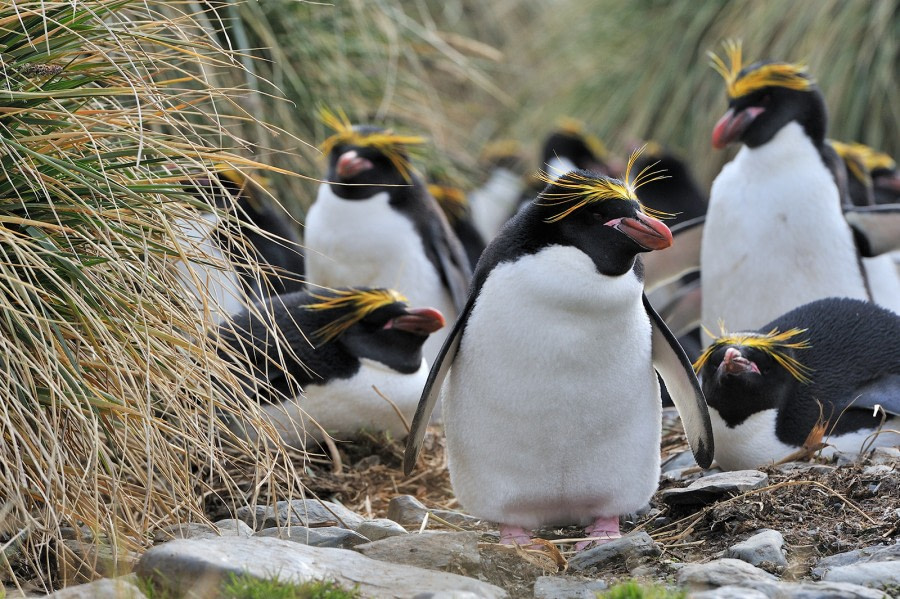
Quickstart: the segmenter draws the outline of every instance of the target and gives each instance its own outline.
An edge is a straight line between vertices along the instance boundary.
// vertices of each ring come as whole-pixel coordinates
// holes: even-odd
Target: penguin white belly
[[[713,183],[703,236],[701,254],[703,296],[702,323],[715,334],[721,319],[728,330],[754,330],[795,307],[814,300],[832,296],[868,299],[851,231],[842,214],[836,185],[814,146],[797,123],[790,123],[766,144],[755,149],[743,147],[732,162],[726,165]]]
[[[822,456],[831,457],[835,451],[848,454],[858,453],[863,449],[870,449],[876,447],[895,447],[900,446],[900,428],[900,417],[891,417],[886,419],[880,433],[875,435],[873,430],[865,429],[848,433],[838,436],[829,436],[822,440],[830,446],[822,450]]]
[[[729,427],[715,408],[710,407],[709,412],[714,435],[715,453],[715,460],[723,470],[736,470],[753,469],[776,462],[796,451],[799,447],[790,446],[779,440],[775,433],[777,414],[777,409],[768,409],[755,413],[733,428]]]
[[[301,397],[279,405],[265,405],[264,410],[269,416],[271,422],[283,440],[291,446],[303,447],[308,440],[323,440],[322,428],[337,439],[350,438],[361,430],[384,432],[397,439],[405,437],[407,432],[406,427],[391,405],[372,389],[373,385],[394,403],[409,423],[415,411],[429,371],[427,363],[424,359],[418,371],[412,374],[402,374],[378,362],[362,358],[362,365],[358,372],[350,378],[331,380],[324,384],[308,385]]]
[[[641,284],[632,272],[620,277],[601,276],[588,256],[571,247],[554,246],[492,269],[468,318],[458,352],[442,390],[444,421],[452,486],[462,506],[477,517],[532,529],[544,525],[586,525],[598,517],[613,517],[644,506],[658,485],[661,408],[657,379],[651,361],[651,327],[641,300]]]
[[[306,260],[307,278],[314,292],[316,285],[329,287],[352,286],[392,287],[407,297],[411,306],[436,308],[441,312],[449,324],[458,316],[455,307],[434,266],[427,258],[422,240],[411,221],[389,205],[388,192],[379,193],[366,200],[345,200],[334,194],[330,185],[321,185],[315,203],[311,206],[306,220],[305,245],[308,249]],[[451,326],[430,335],[423,348],[423,354],[430,363],[434,360]]]
[[[884,254],[875,257],[864,258],[863,262],[873,301],[877,304],[900,315],[900,274],[897,269],[894,256],[890,254]]]

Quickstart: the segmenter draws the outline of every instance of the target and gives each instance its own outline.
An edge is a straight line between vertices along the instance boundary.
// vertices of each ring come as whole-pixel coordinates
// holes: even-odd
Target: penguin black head
[[[852,144],[858,153],[872,182],[875,204],[900,203],[900,171],[898,171],[896,161],[889,155],[862,144]]]
[[[545,172],[540,177],[547,185],[534,201],[523,208],[501,233],[508,238],[519,236],[518,242],[521,252],[535,252],[550,245],[563,245],[574,246],[589,256],[600,273],[610,276],[620,276],[634,268],[638,253],[667,248],[672,244],[672,234],[666,226],[651,215],[655,212],[642,205],[635,194],[635,189],[655,175],[645,171],[633,181],[628,178],[624,181],[585,171],[571,171],[557,178]]]
[[[571,162],[577,169],[591,171],[609,176],[613,174],[608,162],[609,157],[606,148],[598,138],[584,133],[582,124],[572,119],[566,119],[560,124],[559,128],[548,136],[543,145],[542,151],[541,164],[548,165],[556,159],[565,159]],[[550,173],[557,176],[562,173]]]
[[[321,149],[328,159],[327,182],[340,184],[332,186],[335,193],[345,199],[365,199],[383,190],[385,185],[406,186],[419,183],[413,172],[407,147],[424,143],[424,137],[398,135],[390,130],[368,125],[352,125],[342,112],[339,116],[327,111],[322,111],[322,120],[336,132],[321,144]]]
[[[735,426],[756,412],[779,407],[790,397],[795,394],[798,385],[808,384],[810,371],[799,360],[798,352],[809,347],[809,342],[796,338],[806,331],[802,329],[792,329],[782,332],[774,329],[767,334],[751,333],[724,334],[715,340],[701,355],[694,364],[709,406],[716,409],[729,426]]]
[[[756,62],[742,69],[741,62],[741,45],[732,41],[725,44],[726,52],[730,60],[730,66],[726,66],[723,60],[710,52],[713,67],[725,79],[729,98],[729,109],[716,125],[713,132],[712,141],[714,147],[720,149],[733,142],[740,142],[752,148],[765,144],[788,123],[795,121],[800,124],[817,147],[823,147],[827,122],[827,115],[824,98],[803,65],[769,61]]]
[[[312,340],[319,348],[329,344],[336,345],[356,358],[366,358],[382,363],[399,372],[407,374],[415,372],[422,366],[422,346],[430,334],[442,328],[446,322],[440,312],[431,308],[409,308],[404,297],[396,291],[388,289],[358,287],[309,293],[310,302],[302,308],[316,319],[318,327],[312,334]]]

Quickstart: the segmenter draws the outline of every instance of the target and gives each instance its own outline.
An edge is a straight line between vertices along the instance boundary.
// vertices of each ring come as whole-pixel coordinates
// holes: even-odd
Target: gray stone
[[[401,495],[391,499],[388,508],[387,518],[403,526],[419,527],[428,512],[453,525],[467,527],[483,526],[483,520],[456,511],[437,509],[430,510],[415,497],[408,495]]]
[[[147,599],[139,588],[135,586],[133,577],[122,577],[113,579],[102,579],[90,583],[67,587],[48,595],[46,599]]]
[[[439,592],[422,593],[415,595],[412,599],[478,599],[482,596],[475,593],[467,591],[437,591]]]
[[[313,546],[349,549],[368,542],[365,537],[351,530],[332,526],[328,527],[310,528],[302,526],[279,527],[266,528],[258,532],[253,536],[264,538],[268,537],[281,539]]]
[[[664,473],[676,470],[681,470],[692,467],[697,467],[693,454],[690,450],[686,450],[667,459],[661,464],[661,471]]]
[[[817,474],[828,474],[836,469],[832,466],[816,463],[798,462],[787,462],[776,467],[778,471],[787,474],[795,475],[804,473]]]
[[[768,599],[771,597],[762,591],[749,588],[737,586],[728,585],[713,589],[689,594],[691,599]]]
[[[685,564],[678,572],[677,577],[679,586],[687,587],[689,591],[702,591],[725,586],[741,586],[758,587],[758,583],[772,583],[777,582],[777,578],[761,569],[740,560],[729,558],[723,558],[700,564],[694,563]]]
[[[357,532],[371,541],[375,541],[395,536],[399,536],[408,534],[407,530],[395,521],[385,518],[369,520],[364,522],[357,528]]]
[[[884,464],[879,464],[873,465],[866,466],[863,470],[862,474],[866,476],[883,476],[889,474],[894,471],[894,467],[890,465]]]
[[[886,599],[885,593],[879,591],[854,584],[834,582],[803,582],[801,583],[782,583],[775,587],[775,592],[771,595],[779,599]]]
[[[131,572],[138,557],[136,553],[128,551],[121,547],[116,550],[99,540],[94,542],[88,542],[73,540],[64,540],[58,551],[58,561],[62,579],[71,582],[78,583],[89,582],[97,577],[95,572],[106,577],[115,577]]]
[[[780,532],[772,530],[763,530],[747,539],[728,548],[723,557],[739,559],[769,571],[776,569],[780,570],[788,566],[783,548],[784,539]]]
[[[366,556],[374,559],[434,570],[447,571],[467,575],[477,575],[481,565],[481,561],[478,549],[480,534],[476,532],[449,532],[431,531],[418,534],[412,534],[392,537],[357,546],[356,550]]]
[[[294,525],[311,527],[338,526],[354,530],[363,522],[364,518],[341,505],[333,502],[310,499],[301,499],[289,501],[279,501],[273,506],[255,506],[251,508],[241,508],[236,511],[236,517],[257,530]]]
[[[254,535],[254,530],[243,521],[238,519],[223,519],[215,522],[214,524],[221,536],[231,536],[248,537]]]
[[[684,488],[662,490],[661,499],[671,505],[707,505],[726,495],[736,494],[764,487],[768,482],[768,477],[765,473],[754,470],[743,470],[726,472],[705,476],[693,482]]]
[[[874,449],[870,458],[870,463],[874,465],[881,464],[895,465],[900,462],[900,448],[894,447],[878,447]]]
[[[601,580],[574,577],[570,576],[541,576],[536,579],[534,587],[534,599],[596,599],[598,591],[602,591],[608,588],[607,584]]]
[[[892,545],[882,546],[874,546],[828,556],[820,559],[812,571],[813,576],[819,578],[823,578],[826,572],[831,569],[862,562],[862,563],[886,561],[900,561],[900,543],[896,543]]]
[[[645,531],[628,535],[623,537],[578,553],[568,560],[569,569],[575,571],[581,571],[598,566],[610,560],[618,558],[624,559],[647,556],[656,556],[661,554],[658,546]]]
[[[505,597],[506,593],[500,588],[463,576],[374,560],[350,550],[312,547],[278,539],[253,537],[194,540],[177,540],[154,547],[144,553],[137,565],[137,575],[150,578],[165,589],[178,593],[196,592],[202,596],[217,588],[224,577],[230,574],[244,574],[263,579],[275,578],[296,583],[312,580],[332,580],[347,588],[357,587],[363,597],[393,598],[412,597],[420,594],[455,591],[470,592],[481,598]]]
[[[191,538],[213,538],[219,536],[218,531],[211,526],[205,524],[195,523],[181,523],[164,527],[156,531],[153,536],[153,543],[157,544],[169,541],[178,538],[186,539]]]
[[[845,582],[860,585],[875,587],[900,586],[900,561],[878,561],[876,562],[863,562],[831,568],[824,574],[823,580],[833,582]]]

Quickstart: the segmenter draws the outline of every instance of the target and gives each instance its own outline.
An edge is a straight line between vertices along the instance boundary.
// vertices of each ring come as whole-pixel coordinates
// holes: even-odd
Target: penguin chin
[[[756,106],[750,106],[736,112],[733,108],[728,110],[724,116],[718,121],[714,128],[712,138],[712,144],[714,148],[719,149],[725,148],[729,144],[738,140],[756,118],[765,111],[765,108]]]

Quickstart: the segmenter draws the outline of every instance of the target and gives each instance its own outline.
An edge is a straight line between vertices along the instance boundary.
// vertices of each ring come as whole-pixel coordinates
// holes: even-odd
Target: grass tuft
[[[661,585],[653,584],[643,584],[634,580],[630,580],[615,585],[608,590],[597,594],[598,599],[686,599],[687,593],[683,591],[671,590]]]

